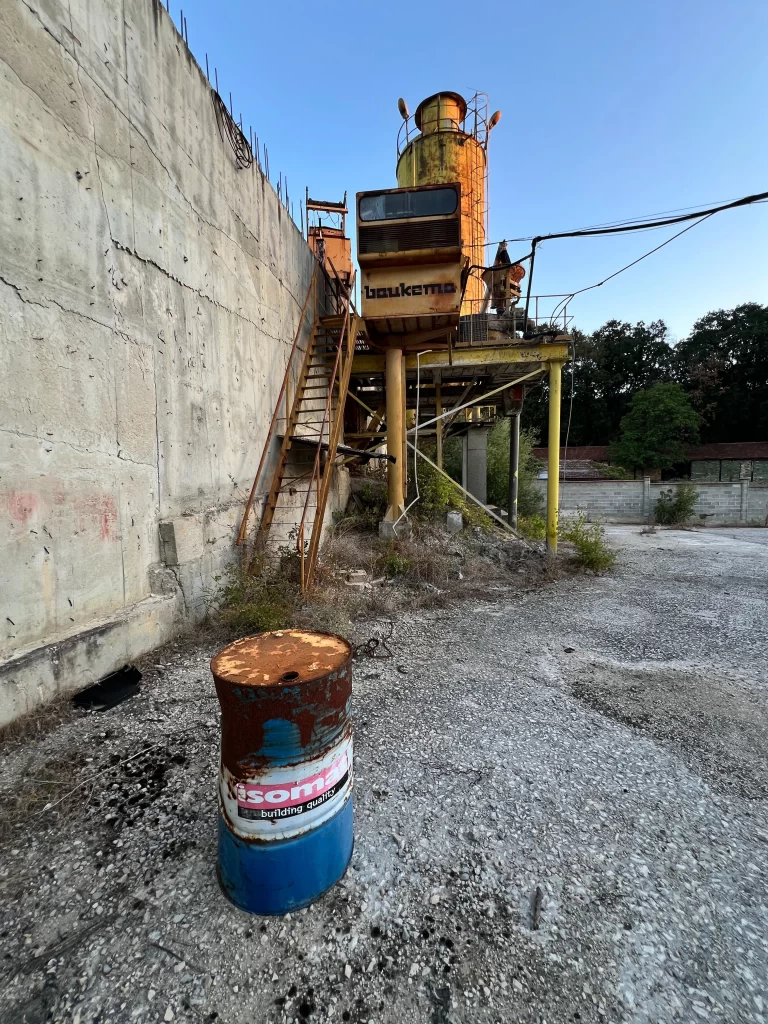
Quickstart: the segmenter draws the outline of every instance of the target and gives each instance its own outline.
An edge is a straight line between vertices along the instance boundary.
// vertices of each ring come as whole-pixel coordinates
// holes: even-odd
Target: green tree
[[[632,399],[628,413],[622,418],[620,438],[611,445],[611,459],[629,470],[643,470],[671,468],[685,460],[685,450],[690,445],[698,442],[701,416],[692,406],[689,398],[681,386],[674,383],[659,383],[636,393]]]
[[[509,497],[510,425],[510,418],[506,416],[498,419],[489,434],[487,452],[487,495],[489,503],[507,508]],[[538,475],[541,466],[531,453],[537,439],[530,430],[520,430],[520,442],[518,483],[518,512],[520,516],[530,516],[541,512],[543,505],[543,497],[534,482]]]
[[[489,433],[487,452],[487,501],[506,509],[508,504],[509,459],[509,441],[510,421],[508,417],[499,417]],[[518,512],[520,516],[533,516],[543,509],[543,498],[535,483],[541,466],[532,454],[537,439],[533,431],[522,428],[520,438],[518,489]],[[462,477],[462,437],[452,436],[445,440],[443,450],[444,470],[460,484]]]
[[[689,337],[675,347],[676,377],[689,394],[694,407],[702,416],[702,439],[706,442],[738,442],[750,440],[762,440],[768,436],[768,305],[746,303],[729,310],[712,311],[696,322]]]
[[[569,445],[604,445],[618,435],[622,418],[628,411],[632,397],[636,392],[655,383],[674,380],[676,366],[674,351],[668,342],[668,329],[662,320],[647,325],[643,321],[633,325],[612,319],[589,336],[575,329],[571,332],[574,342],[574,361],[564,366],[563,393],[570,415]],[[542,438],[547,438],[547,414],[548,384],[544,383],[530,390],[523,409],[523,422]],[[564,443],[568,415],[563,415],[561,443]]]

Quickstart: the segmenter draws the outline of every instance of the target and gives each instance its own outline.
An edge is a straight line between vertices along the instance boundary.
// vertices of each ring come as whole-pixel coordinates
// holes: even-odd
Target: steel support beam
[[[438,418],[442,415],[443,410],[442,401],[442,393],[441,370],[436,370],[433,374],[433,378],[435,390],[435,411]],[[436,462],[441,471],[443,467],[443,425],[439,418],[436,424]]]
[[[403,454],[405,446],[405,439],[403,379],[403,350],[393,348],[386,351],[386,410],[387,448],[388,454],[393,455],[396,461],[388,463],[388,506],[384,521],[395,522],[404,510],[404,477]]]
[[[520,443],[520,423],[521,413],[517,412],[509,417],[510,427],[510,454],[508,508],[508,522],[513,529],[517,529],[518,518],[519,457]]]
[[[548,556],[553,557],[557,554],[559,502],[560,440],[562,361],[552,361],[549,366],[548,474],[547,479],[547,521],[546,544]]]
[[[565,362],[569,357],[569,346],[565,343],[554,342],[535,345],[462,348],[449,351],[434,351],[421,355],[420,364],[422,370],[437,369],[451,369],[519,363],[532,363]],[[365,353],[354,356],[352,371],[353,376],[384,373],[386,356],[378,353]],[[408,371],[417,369],[417,353],[408,353],[405,357],[405,369]]]

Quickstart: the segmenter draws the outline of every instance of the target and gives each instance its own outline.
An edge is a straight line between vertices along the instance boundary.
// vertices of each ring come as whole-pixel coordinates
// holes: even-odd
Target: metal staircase
[[[274,542],[285,544],[295,542],[300,558],[302,591],[310,589],[317,561],[324,519],[342,432],[344,409],[360,323],[347,294],[337,315],[315,317],[306,349],[302,352],[298,345],[310,297],[308,293],[260,463],[246,507],[237,540],[240,545],[247,540],[247,521],[274,436],[281,440],[255,541],[255,552],[263,551],[269,538]],[[300,364],[293,401],[288,402],[288,392],[300,358]],[[281,434],[277,429],[284,396],[287,413]]]

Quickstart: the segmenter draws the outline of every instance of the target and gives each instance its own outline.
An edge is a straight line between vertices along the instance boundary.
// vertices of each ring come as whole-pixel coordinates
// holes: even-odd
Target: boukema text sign
[[[381,318],[459,313],[461,303],[461,289],[460,266],[452,265],[429,265],[418,267],[379,268],[367,271],[363,268],[361,285],[362,313],[364,318]]]

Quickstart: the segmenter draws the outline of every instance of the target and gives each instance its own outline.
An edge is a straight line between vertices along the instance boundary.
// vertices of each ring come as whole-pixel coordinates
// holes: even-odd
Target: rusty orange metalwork
[[[486,151],[487,130],[485,122],[466,125],[467,103],[458,93],[440,92],[422,101],[416,111],[414,120],[419,133],[409,139],[399,155],[397,166],[397,179],[399,187],[413,187],[459,182],[461,186],[461,223],[462,249],[468,266],[480,267],[484,265],[487,160]],[[464,293],[463,314],[473,312],[485,293],[485,286],[478,272],[469,276]]]

